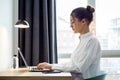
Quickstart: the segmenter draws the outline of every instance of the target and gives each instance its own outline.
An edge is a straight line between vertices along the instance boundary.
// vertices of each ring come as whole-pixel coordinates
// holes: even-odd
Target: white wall
[[[11,68],[11,61],[12,55],[15,49],[13,49],[13,43],[14,45],[13,41],[14,39],[13,34],[15,33],[14,29],[13,24],[15,20],[15,17],[13,16],[13,12],[15,15],[17,13],[14,13],[16,11],[13,10],[15,6],[13,6],[14,4],[14,2],[12,2],[17,0],[0,0],[0,71],[5,70]]]

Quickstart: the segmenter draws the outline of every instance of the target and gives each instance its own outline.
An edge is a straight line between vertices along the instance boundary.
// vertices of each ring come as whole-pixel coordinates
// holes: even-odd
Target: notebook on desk
[[[18,50],[18,51],[26,67],[26,69],[27,67],[29,71],[32,72],[39,72],[52,73],[60,73],[62,71],[56,70],[44,69],[38,69],[37,67],[29,66],[27,63],[27,62],[24,57],[19,47]]]

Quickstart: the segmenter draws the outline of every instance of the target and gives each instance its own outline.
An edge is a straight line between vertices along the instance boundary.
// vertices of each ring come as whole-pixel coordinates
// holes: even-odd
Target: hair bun
[[[88,5],[87,8],[88,11],[92,13],[96,10],[92,7]]]

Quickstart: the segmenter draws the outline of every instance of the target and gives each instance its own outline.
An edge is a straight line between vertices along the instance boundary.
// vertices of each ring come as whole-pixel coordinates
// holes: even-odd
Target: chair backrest
[[[72,80],[105,80],[106,73],[104,71],[100,71],[100,73],[96,76],[91,78],[83,79],[82,74],[83,73],[77,72],[71,72],[72,78]]]
[[[103,74],[90,78],[84,80],[105,80],[105,78],[106,74]]]

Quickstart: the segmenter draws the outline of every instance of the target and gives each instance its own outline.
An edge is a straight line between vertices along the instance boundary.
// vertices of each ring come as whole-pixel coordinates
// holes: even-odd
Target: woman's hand
[[[48,62],[42,62],[44,63],[39,63],[37,66],[37,68],[41,69],[40,68],[52,69],[52,64],[46,63]]]

